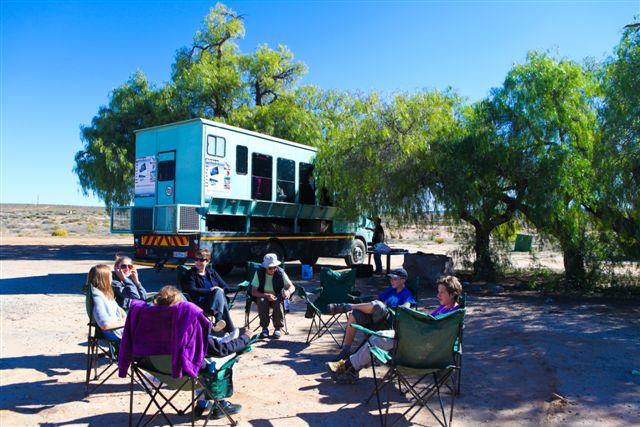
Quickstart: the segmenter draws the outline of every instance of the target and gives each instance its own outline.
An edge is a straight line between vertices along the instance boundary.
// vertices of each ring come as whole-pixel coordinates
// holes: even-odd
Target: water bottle
[[[290,302],[288,298],[287,298],[283,300],[284,310],[285,313],[289,313],[290,309],[289,305],[290,303]]]

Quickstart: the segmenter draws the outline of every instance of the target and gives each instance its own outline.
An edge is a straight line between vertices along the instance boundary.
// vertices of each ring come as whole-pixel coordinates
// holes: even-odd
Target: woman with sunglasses
[[[117,304],[126,310],[128,310],[132,300],[145,300],[147,297],[147,293],[140,281],[138,276],[138,272],[132,262],[131,258],[124,256],[118,256],[115,261],[114,266],[114,270],[112,274],[112,284]]]
[[[235,336],[236,330],[230,314],[229,309],[225,295],[225,290],[229,287],[218,273],[213,268],[206,268],[211,259],[210,252],[206,249],[200,249],[195,254],[195,264],[185,275],[182,282],[183,291],[188,294],[194,303],[207,312],[213,313],[215,321],[214,330],[221,335],[227,332]]]

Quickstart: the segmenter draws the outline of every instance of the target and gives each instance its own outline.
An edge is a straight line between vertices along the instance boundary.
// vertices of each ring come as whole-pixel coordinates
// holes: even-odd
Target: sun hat
[[[387,275],[392,278],[398,277],[407,279],[408,275],[407,271],[403,268],[397,268],[393,270]]]
[[[271,267],[276,267],[280,265],[280,261],[279,263],[276,253],[267,253],[264,257],[262,265],[262,267],[266,268]]]

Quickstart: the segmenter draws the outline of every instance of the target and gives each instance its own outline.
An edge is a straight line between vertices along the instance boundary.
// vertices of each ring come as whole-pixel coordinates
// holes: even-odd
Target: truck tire
[[[319,258],[318,256],[314,256],[314,257],[305,258],[301,258],[300,260],[301,264],[306,264],[312,266],[314,266],[317,262]]]
[[[367,253],[365,244],[362,240],[355,238],[352,243],[351,254],[345,257],[345,262],[348,267],[353,267],[351,266],[363,264]]]
[[[212,267],[222,276],[225,276],[231,272],[234,266],[233,264],[216,264]]]

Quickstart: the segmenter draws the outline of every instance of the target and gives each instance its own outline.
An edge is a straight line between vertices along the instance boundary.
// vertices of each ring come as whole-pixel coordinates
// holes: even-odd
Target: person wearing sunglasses
[[[231,317],[226,297],[225,296],[225,290],[229,287],[226,283],[215,269],[207,267],[211,259],[210,251],[206,249],[200,249],[195,254],[195,264],[185,275],[182,282],[183,291],[191,297],[193,303],[194,303],[207,312],[213,313],[215,321],[213,330],[215,335],[223,335],[228,333],[235,337],[238,332]]]
[[[132,300],[144,300],[148,297],[145,289],[142,285],[139,279],[137,270],[133,264],[131,258],[124,256],[117,256],[114,265],[114,269],[112,273],[112,286],[117,303],[121,307],[128,310]]]
[[[260,323],[262,330],[259,338],[267,338],[269,335],[269,325],[270,321],[269,310],[271,309],[273,313],[273,325],[275,329],[272,338],[279,339],[282,335],[281,330],[284,326],[284,313],[282,303],[285,299],[289,299],[296,289],[282,268],[279,267],[280,263],[275,253],[269,253],[264,256],[262,266],[255,274],[251,284],[251,292],[256,301]]]

